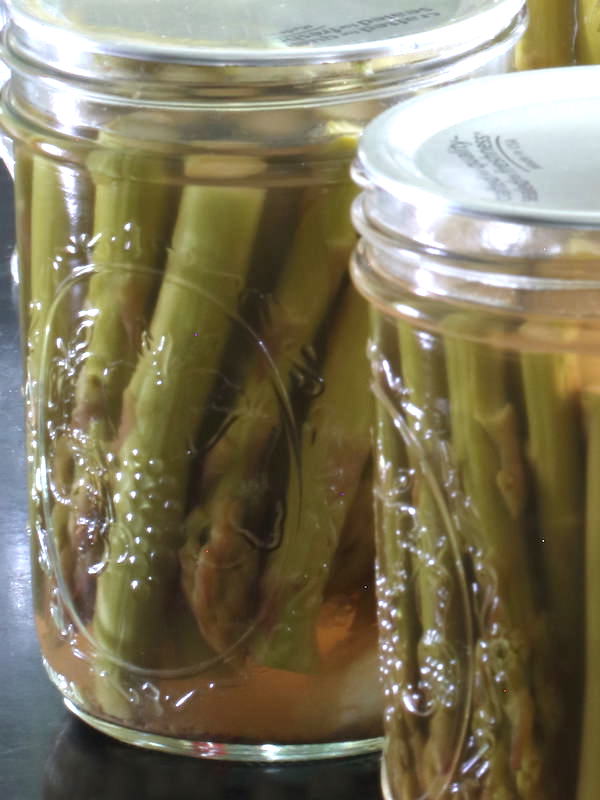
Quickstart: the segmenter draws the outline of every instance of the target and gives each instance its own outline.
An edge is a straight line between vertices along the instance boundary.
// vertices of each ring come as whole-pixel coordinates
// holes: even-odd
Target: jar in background
[[[432,9],[377,2],[369,7],[310,2],[270,5],[233,1],[191,9],[189,2],[39,3],[13,0],[5,49],[12,76],[4,93],[3,126],[14,150],[22,322],[27,368],[26,392],[36,610],[41,647],[49,674],[74,712],[99,729],[133,743],[206,757],[274,760],[340,756],[377,749],[381,742],[381,696],[378,682],[374,591],[366,305],[351,287],[346,268],[355,237],[348,210],[355,193],[348,169],[362,125],[394,100],[478,73],[507,69],[524,20],[521,1],[467,3]]]
[[[384,788],[387,799],[508,797],[523,800],[590,800],[600,793],[597,745],[600,726],[600,374],[600,249],[599,66],[571,68],[489,77],[430,93],[382,114],[364,133],[354,171],[363,190],[354,207],[354,219],[362,238],[353,258],[353,281],[373,305],[370,357],[377,406],[376,509],[380,641],[385,700]]]

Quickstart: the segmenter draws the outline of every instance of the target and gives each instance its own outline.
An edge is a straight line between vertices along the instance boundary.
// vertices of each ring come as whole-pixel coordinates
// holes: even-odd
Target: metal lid
[[[366,188],[362,201],[362,213],[371,224],[394,235],[408,237],[430,246],[466,252],[475,249],[517,254],[534,254],[536,241],[545,253],[558,249],[571,230],[600,227],[600,66],[582,66],[487,77],[428,92],[387,111],[369,125],[363,136],[354,170],[356,180]]]
[[[260,0],[221,0],[217,3],[186,0],[8,0],[11,14],[19,28],[41,42],[60,44],[62,53],[73,47],[91,52],[169,62],[236,64],[295,62],[319,63],[328,60],[345,61],[380,55],[402,55],[411,60],[426,58],[442,49],[468,51],[495,37],[510,26],[523,7],[523,0],[441,0],[423,5],[410,0],[346,0],[286,0],[268,4]]]

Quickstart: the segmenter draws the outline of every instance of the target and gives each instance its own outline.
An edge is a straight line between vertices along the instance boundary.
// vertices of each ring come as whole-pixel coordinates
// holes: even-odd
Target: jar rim
[[[466,53],[486,40],[492,40],[507,27],[524,6],[524,0],[445,0],[434,8],[416,7],[405,0],[406,8],[399,7],[398,1],[388,7],[388,0],[378,0],[380,16],[368,18],[342,20],[337,27],[316,24],[328,18],[326,4],[316,3],[319,19],[306,19],[307,25],[296,25],[286,37],[282,31],[278,37],[272,33],[269,24],[260,19],[256,23],[256,41],[234,42],[228,32],[220,41],[215,37],[194,39],[194,19],[189,23],[190,31],[188,37],[172,38],[150,27],[144,32],[142,20],[139,29],[115,28],[114,20],[106,10],[112,5],[104,3],[102,8],[107,17],[93,24],[75,23],[84,13],[78,8],[76,15],[56,8],[54,16],[47,8],[53,3],[38,3],[31,0],[7,0],[11,18],[33,50],[56,38],[82,52],[148,61],[211,66],[305,65],[332,62],[348,62],[401,55],[427,58],[428,54],[459,47]],[[297,4],[283,4],[286,17],[290,22],[306,3]],[[158,1],[153,7],[171,12],[172,2]],[[54,6],[66,5],[63,0],[54,0]],[[230,23],[234,22],[233,18],[219,15]],[[261,6],[259,16],[265,17],[265,9]],[[386,32],[384,36],[374,35],[380,30]]]
[[[380,115],[366,127],[353,168],[353,178],[363,189],[363,209],[368,228],[381,231],[390,237],[406,237],[423,245],[476,257],[482,255],[524,258],[548,258],[568,252],[576,234],[596,246],[600,239],[600,199],[594,191],[594,169],[600,169],[600,163],[592,156],[597,149],[600,65],[567,67],[482,77],[463,83],[439,88],[404,102]]]
[[[399,83],[429,86],[441,80],[439,76],[479,51],[497,48],[500,42],[507,50],[524,30],[525,12],[524,0],[446,0],[446,7],[462,9],[461,14],[449,12],[441,25],[432,26],[429,22],[420,30],[364,41],[277,47],[242,47],[226,42],[191,46],[150,39],[110,36],[46,21],[27,10],[25,0],[10,0],[11,19],[5,33],[6,59],[14,71],[30,71],[97,89],[109,96],[134,95],[141,99],[167,95],[198,96],[204,91],[214,100],[232,99],[242,105],[259,97],[278,102],[283,96],[296,102],[318,98],[319,104],[371,92],[393,95]]]

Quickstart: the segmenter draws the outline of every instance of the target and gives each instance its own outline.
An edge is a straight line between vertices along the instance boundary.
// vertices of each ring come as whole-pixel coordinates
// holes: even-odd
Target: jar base
[[[89,714],[70,700],[64,696],[63,700],[68,710],[87,724],[99,731],[124,743],[142,748],[156,750],[177,755],[185,755],[196,758],[244,762],[294,762],[353,757],[379,752],[383,741],[381,737],[350,741],[309,744],[244,744],[224,743],[183,739],[130,729]]]

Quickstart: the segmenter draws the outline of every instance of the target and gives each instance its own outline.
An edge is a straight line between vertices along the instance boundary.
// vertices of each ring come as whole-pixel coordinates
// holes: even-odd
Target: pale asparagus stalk
[[[563,699],[554,713],[551,707],[552,697],[540,698],[546,746],[550,750],[558,744],[558,737],[565,725],[574,730],[579,728],[581,712],[581,674],[583,663],[582,643],[584,631],[584,612],[581,582],[584,566],[582,531],[584,524],[585,494],[584,464],[585,460],[580,402],[580,379],[578,359],[574,353],[525,349],[520,359],[527,414],[528,456],[535,484],[536,531],[543,574],[548,627],[547,657],[539,666],[542,691],[549,695],[552,682]],[[575,340],[576,328],[557,329],[541,323],[527,322],[519,330],[529,349],[532,342],[553,342],[559,340],[566,346]],[[562,759],[565,774],[576,768],[573,763],[576,747],[574,741],[572,749],[563,746],[553,755]]]
[[[366,354],[368,315],[365,300],[348,285],[332,326],[323,369],[323,391],[310,405],[300,438],[300,478],[289,480],[285,506],[285,518],[280,546],[269,553],[260,585],[264,618],[251,646],[254,658],[271,667],[304,672],[313,669],[319,658],[316,636],[317,619],[335,551],[370,451],[370,427],[372,420],[372,404],[368,391],[369,369]]]
[[[600,584],[598,577],[600,570],[600,379],[600,369],[597,357],[586,355],[581,357],[582,393],[587,446],[585,512],[585,571],[583,576],[585,589],[585,671],[583,698],[583,714],[581,736],[581,748],[576,799],[581,800],[596,800],[600,783],[600,760],[596,749],[600,734],[600,683],[598,679],[600,664]]]
[[[576,60],[578,64],[600,64],[600,7],[596,0],[577,0],[576,6],[577,22],[577,29],[575,45]]]
[[[292,387],[293,373],[303,363],[305,350],[312,346],[320,325],[324,322],[345,275],[348,256],[355,236],[348,214],[350,202],[356,190],[348,179],[343,184],[307,190],[307,203],[278,284],[274,291],[269,317],[263,327],[264,354],[255,352],[247,371],[238,400],[230,416],[230,426],[207,455],[204,464],[204,485],[199,508],[194,511],[193,534],[181,555],[186,563],[186,592],[191,599],[201,632],[216,650],[226,651],[243,637],[255,616],[256,586],[264,551],[275,544],[274,538],[253,529],[268,503],[269,450],[287,427],[289,436],[294,425],[287,396]],[[343,145],[349,149],[355,145],[353,139]]]
[[[516,48],[516,67],[521,70],[568,65],[574,63],[575,25],[575,12],[576,0],[528,0],[527,5],[529,22],[525,33]]]
[[[123,414],[118,440],[118,465],[114,477],[114,516],[110,529],[106,565],[99,577],[93,628],[104,655],[125,665],[154,668],[161,662],[161,645],[167,634],[164,626],[168,603],[178,577],[177,550],[181,543],[190,461],[198,428],[218,372],[220,359],[237,313],[264,200],[264,190],[231,185],[225,188],[188,185],[183,191],[167,266],[151,323],[149,335],[123,399]],[[114,672],[112,681],[98,680],[97,697],[104,713],[127,719],[136,712],[115,688]],[[240,164],[241,180],[251,167],[245,160]],[[226,163],[231,177],[233,158]]]

